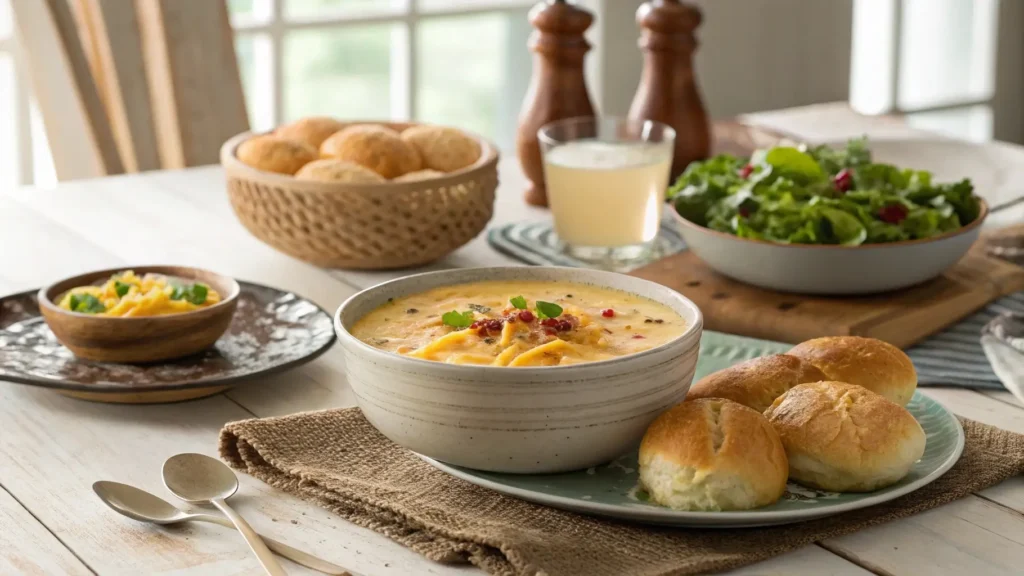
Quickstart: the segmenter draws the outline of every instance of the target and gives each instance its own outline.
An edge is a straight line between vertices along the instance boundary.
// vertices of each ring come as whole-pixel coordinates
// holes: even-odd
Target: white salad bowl
[[[365,417],[385,436],[409,450],[450,464],[487,471],[515,473],[545,473],[577,470],[608,462],[635,447],[649,425],[664,409],[684,400],[695,371],[703,322],[698,306],[672,289],[638,278],[602,271],[547,267],[504,267],[450,270],[420,274],[391,281],[360,292],[342,304],[335,316],[335,326],[345,356],[347,377]],[[387,301],[442,286],[484,281],[516,280],[569,282],[619,290],[658,302],[677,312],[687,323],[683,335],[650,350],[609,360],[563,366],[520,368],[447,364],[408,357],[377,349],[355,338],[349,331],[358,320]]]
[[[916,285],[936,277],[959,261],[979,237],[989,206],[980,198],[980,213],[974,221],[957,230],[927,239],[855,246],[787,244],[744,238],[703,227],[680,216],[673,207],[669,208],[679,225],[679,231],[689,249],[715,271],[742,282],[777,291],[817,295],[858,295],[884,292]]]

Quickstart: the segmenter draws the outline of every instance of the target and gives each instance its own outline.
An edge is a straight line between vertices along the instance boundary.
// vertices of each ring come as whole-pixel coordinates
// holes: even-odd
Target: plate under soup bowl
[[[335,327],[344,352],[347,378],[368,421],[391,440],[412,451],[446,463],[486,471],[513,473],[547,473],[577,470],[608,462],[634,447],[650,424],[661,412],[685,398],[695,370],[703,324],[701,312],[694,303],[668,287],[634,277],[602,271],[551,267],[499,267],[440,271],[411,276],[384,283],[354,295],[342,304],[335,316]],[[446,286],[483,282],[529,281],[574,284],[618,291],[655,302],[674,311],[685,323],[681,334],[650,349],[610,359],[566,365],[527,367],[449,364],[401,355],[366,344],[351,333],[354,325],[367,314],[390,301]]]

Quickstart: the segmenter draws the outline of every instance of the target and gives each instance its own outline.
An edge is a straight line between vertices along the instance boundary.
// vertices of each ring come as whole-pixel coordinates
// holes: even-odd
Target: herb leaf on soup
[[[563,310],[558,304],[538,300],[536,303],[536,308],[538,315],[541,319],[552,318],[556,318],[562,314]]]
[[[101,313],[106,311],[104,304],[96,297],[90,294],[71,294],[69,303],[70,307],[73,312],[92,314]]]
[[[131,285],[129,284],[118,281],[115,281],[115,292],[119,298],[125,296],[129,292]]]
[[[516,309],[525,310],[528,308],[527,301],[524,297],[520,295],[510,299],[510,302]]]
[[[458,328],[465,328],[470,326],[473,321],[473,312],[468,310],[460,313],[455,310],[442,314],[442,323],[445,325]]]

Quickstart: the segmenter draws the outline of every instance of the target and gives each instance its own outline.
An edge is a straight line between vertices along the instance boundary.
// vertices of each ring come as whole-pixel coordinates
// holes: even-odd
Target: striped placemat
[[[1024,291],[1001,298],[948,329],[929,338],[907,350],[918,371],[920,384],[924,386],[952,386],[985,389],[1004,389],[1003,385],[993,371],[980,343],[981,329],[998,314],[1006,312],[1024,313]],[[527,222],[508,224],[491,228],[488,234],[489,244],[497,250],[529,264],[578,267],[589,267],[588,263],[570,257],[563,253],[550,222]],[[664,223],[655,244],[653,258],[660,258],[685,249],[685,243],[669,220]],[[647,262],[642,262],[631,267],[636,268]],[[630,271],[626,268],[618,271]]]

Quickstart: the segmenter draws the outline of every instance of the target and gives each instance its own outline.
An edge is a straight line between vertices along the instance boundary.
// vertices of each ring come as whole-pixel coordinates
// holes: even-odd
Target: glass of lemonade
[[[537,132],[542,149],[547,196],[554,220],[555,231],[569,256],[611,268],[619,268],[648,259],[658,233],[670,175],[676,133],[671,127],[655,121],[608,117],[562,119],[544,126]]]

